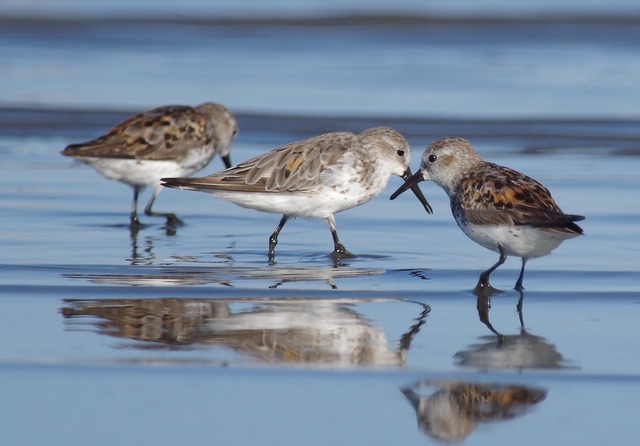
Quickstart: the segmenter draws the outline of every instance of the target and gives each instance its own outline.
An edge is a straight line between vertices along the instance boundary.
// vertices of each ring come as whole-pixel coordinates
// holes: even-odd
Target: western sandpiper
[[[269,239],[269,257],[272,261],[279,234],[289,217],[303,217],[326,219],[334,241],[334,257],[338,258],[352,256],[339,241],[333,214],[364,204],[381,193],[393,173],[407,180],[411,175],[409,165],[411,148],[403,136],[391,128],[371,128],[357,135],[346,132],[329,133],[290,144],[247,161],[233,168],[202,178],[162,178],[163,185],[175,188],[203,191],[246,208],[267,212],[283,214],[279,224]],[[432,210],[417,186],[410,187],[428,212]]]
[[[489,276],[494,270],[505,262],[507,256],[517,256],[522,258],[522,266],[515,288],[521,291],[525,266],[528,259],[548,255],[565,240],[583,234],[582,229],[574,222],[584,220],[584,216],[564,214],[557,205],[548,190],[537,181],[517,171],[482,160],[467,140],[459,138],[442,138],[430,144],[424,152],[419,171],[407,180],[390,198],[393,199],[406,190],[415,186],[422,181],[432,181],[444,189],[450,199],[452,213],[458,225],[466,235],[481,246],[499,253],[499,261],[481,274],[476,289],[490,289]]]
[[[114,127],[98,138],[87,142],[67,146],[60,154],[72,157],[94,168],[106,178],[122,182],[133,187],[134,195],[130,218],[132,228],[138,226],[137,207],[138,195],[145,186],[153,186],[154,190],[152,196],[145,209],[145,214],[149,216],[166,216],[168,225],[180,224],[180,220],[172,213],[152,212],[152,205],[161,189],[160,178],[168,176],[187,176],[205,167],[216,154],[220,155],[226,167],[231,167],[230,154],[231,143],[238,129],[234,116],[224,106],[213,103],[204,103],[196,107],[176,105],[158,107],[132,116]]]

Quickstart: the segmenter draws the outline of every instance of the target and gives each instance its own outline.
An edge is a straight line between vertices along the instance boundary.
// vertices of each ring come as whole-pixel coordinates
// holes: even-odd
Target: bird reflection
[[[338,289],[335,279],[357,278],[383,274],[386,270],[379,270],[348,268],[285,266],[233,266],[224,254],[215,254],[218,262],[214,264],[208,263],[209,267],[180,267],[161,265],[146,265],[150,268],[130,270],[136,272],[102,274],[82,273],[65,274],[63,277],[88,280],[93,283],[123,285],[165,286],[188,285],[200,285],[213,283],[232,287],[235,282],[249,280],[264,280],[270,282],[268,288],[276,288],[289,283],[322,281],[326,283],[333,289]],[[199,263],[195,260],[182,257],[175,260]],[[138,257],[137,262],[143,264],[142,259]]]
[[[416,306],[417,317],[392,348],[383,329],[357,312],[357,305],[368,301],[357,300],[291,298],[286,300],[208,299],[133,299],[67,300],[61,314],[68,320],[68,329],[83,327],[78,319],[92,315],[90,329],[114,337],[143,341],[125,347],[145,349],[154,348],[178,348],[191,345],[220,346],[241,353],[265,363],[287,363],[316,364],[349,367],[366,365],[403,366],[412,339],[419,331],[429,312],[429,306],[397,300],[375,300],[376,304],[393,302]]]
[[[150,265],[155,263],[156,258],[153,252],[153,244],[155,236],[145,236],[141,247],[139,241],[140,230],[151,225],[139,224],[136,225],[127,225],[130,231],[131,257],[126,260],[132,265]],[[168,225],[163,227],[166,236],[175,236],[177,233],[176,226]]]
[[[330,267],[285,267],[273,265],[267,269],[257,269],[252,272],[252,278],[259,279],[271,279],[275,278],[278,280],[268,288],[275,289],[284,285],[298,282],[319,281],[326,283],[332,289],[338,289],[335,279],[353,278],[378,275],[383,274],[386,270],[374,270],[358,269],[352,268],[347,265],[342,265]]]
[[[568,363],[557,350],[555,345],[548,342],[545,338],[528,333],[524,326],[523,309],[524,291],[520,290],[517,308],[520,326],[520,332],[515,335],[505,335],[497,331],[491,323],[489,317],[491,305],[491,294],[477,292],[477,308],[479,319],[494,335],[481,337],[482,342],[470,346],[468,350],[459,352],[454,355],[459,365],[480,368],[513,368],[517,369],[534,368],[539,369],[543,368],[550,369],[567,367]]]
[[[127,261],[132,265],[149,265],[153,264],[155,260],[155,256],[153,252],[153,237],[144,237],[144,246],[142,249],[142,254],[140,251],[141,247],[139,246],[138,239],[140,225],[131,225],[130,235],[131,239],[131,257]]]
[[[546,390],[516,385],[471,383],[467,382],[443,381],[434,381],[424,380],[411,387],[406,387],[401,389],[416,411],[419,428],[430,437],[446,443],[453,443],[462,441],[470,435],[479,423],[485,422],[507,420],[523,415],[534,405],[544,400],[547,394]],[[431,390],[431,394],[423,395],[425,388]]]

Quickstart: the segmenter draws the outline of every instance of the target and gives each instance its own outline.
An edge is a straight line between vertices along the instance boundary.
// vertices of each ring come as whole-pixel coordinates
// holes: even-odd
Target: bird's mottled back
[[[222,190],[240,192],[300,192],[311,191],[323,186],[330,187],[333,180],[344,165],[351,163],[351,167],[381,162],[398,163],[395,159],[400,157],[399,168],[394,169],[399,176],[409,166],[409,147],[404,138],[396,131],[388,128],[374,128],[366,130],[358,135],[348,132],[332,132],[292,143],[244,162],[232,168],[201,178],[173,178],[165,180],[165,185],[200,190]],[[378,175],[380,168],[374,167],[363,171]],[[385,184],[389,176],[384,173]],[[398,150],[402,151],[402,155],[396,154]]]
[[[83,143],[68,145],[62,153],[64,156],[81,157],[157,160],[177,160],[187,155],[190,150],[212,145],[223,156],[228,154],[230,143],[237,130],[237,125],[233,116],[227,109],[220,105],[211,103],[206,103],[196,108],[179,105],[162,106],[136,114],[113,127],[97,139]]]
[[[349,150],[361,144],[354,134],[346,132],[335,132],[292,143],[280,148],[253,158],[229,169],[201,178],[175,178],[166,180],[166,185],[180,186],[191,189],[204,190],[212,190],[216,189],[243,192],[297,192],[309,190],[319,185],[322,180],[321,173],[330,166],[334,164]]]
[[[484,162],[471,171],[458,183],[452,201],[452,210],[459,209],[463,210],[465,220],[473,224],[492,224],[525,225],[551,229],[563,232],[582,234],[582,229],[573,222],[581,220],[585,217],[564,214],[556,203],[548,189],[534,179],[512,169],[491,163]]]

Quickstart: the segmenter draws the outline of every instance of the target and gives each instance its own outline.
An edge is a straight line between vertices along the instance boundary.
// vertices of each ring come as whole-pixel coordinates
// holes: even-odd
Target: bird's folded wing
[[[557,205],[548,190],[535,180],[525,175],[507,168],[494,165],[490,173],[483,177],[479,176],[464,182],[462,189],[467,198],[463,200],[466,219],[472,224],[492,224],[525,225],[533,226],[561,232],[576,233],[582,233],[582,229],[573,222],[585,219],[581,216],[571,215],[563,213]],[[484,178],[478,182],[478,177]]]
[[[335,132],[293,143],[249,160],[231,168],[206,177],[196,178],[166,179],[164,183],[168,186],[202,190],[220,190],[244,192],[298,192],[312,189],[323,182],[322,174],[337,163],[349,149],[360,143],[356,136],[350,133]]]
[[[69,145],[63,152],[65,156],[115,158],[157,160],[178,159],[191,149],[215,143],[211,124],[207,120],[206,116],[190,107],[182,106],[164,106],[135,115],[113,127],[102,136],[94,140],[84,143]]]

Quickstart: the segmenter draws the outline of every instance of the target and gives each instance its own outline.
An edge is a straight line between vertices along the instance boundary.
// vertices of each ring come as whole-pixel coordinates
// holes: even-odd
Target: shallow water
[[[0,8],[2,14],[24,13],[20,26],[1,26],[0,111],[0,247],[0,391],[3,396],[0,427],[7,445],[223,442],[230,444],[419,444],[463,441],[467,444],[637,444],[636,402],[640,381],[640,259],[640,118],[637,109],[640,50],[632,3],[614,2],[609,13],[620,18],[595,23],[583,20],[530,20],[537,3],[514,10],[510,3],[492,2],[489,20],[469,7],[458,12],[473,21],[436,20],[410,2],[400,3],[398,12],[417,7],[426,18],[407,26],[411,15],[349,27],[342,4],[305,2],[304,13],[284,1],[258,15],[258,25],[229,4],[216,10],[192,2],[185,9],[203,7],[205,24],[171,16],[171,4],[159,3],[159,21],[147,21],[118,2],[102,6],[117,19],[88,19],[82,3],[67,2],[60,12],[71,24],[44,19],[28,7]],[[496,261],[496,255],[470,242],[453,223],[445,193],[432,184],[421,185],[435,212],[429,216],[409,193],[389,202],[388,197],[402,181],[395,177],[380,198],[336,216],[341,241],[359,256],[335,264],[330,257],[331,238],[324,221],[294,220],[281,233],[275,265],[267,263],[267,239],[280,217],[242,209],[201,193],[166,190],[157,198],[157,210],[175,211],[187,224],[172,231],[157,219],[143,217],[145,227],[133,234],[127,226],[131,190],[57,154],[67,144],[93,138],[135,110],[163,103],[196,103],[211,99],[225,103],[237,114],[241,130],[231,153],[235,163],[290,141],[333,130],[357,131],[376,125],[391,125],[406,135],[413,147],[413,171],[426,144],[438,136],[457,135],[470,139],[486,159],[524,171],[547,185],[564,211],[585,215],[585,237],[567,241],[550,256],[528,263],[523,296],[513,291],[520,261],[512,258],[492,275],[492,284],[505,291],[487,300],[471,293],[479,273]],[[277,22],[278,7],[291,12],[291,24]],[[217,158],[202,173],[223,168]],[[447,12],[447,3],[435,3],[435,13]],[[329,12],[332,20],[310,23]],[[586,14],[599,7],[589,2]]]

